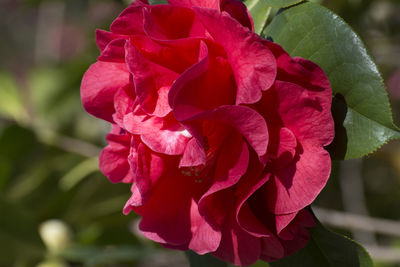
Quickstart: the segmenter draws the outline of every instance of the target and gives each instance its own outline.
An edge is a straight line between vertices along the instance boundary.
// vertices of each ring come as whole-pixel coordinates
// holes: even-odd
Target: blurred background
[[[99,54],[95,42],[94,32],[96,28],[107,29],[114,18],[127,6],[129,1],[104,0],[61,0],[57,1],[33,0],[0,0],[0,253],[0,267],[28,267],[32,266],[49,267],[72,266],[189,266],[183,253],[164,249],[140,237],[136,232],[138,219],[135,215],[124,216],[121,210],[130,195],[130,188],[126,185],[113,185],[99,172],[97,156],[105,145],[105,136],[110,126],[86,114],[80,103],[79,88],[83,73]],[[350,236],[367,247],[379,266],[384,267],[400,266],[400,142],[390,142],[377,152],[362,159],[334,163],[333,177],[315,203],[315,211],[320,219],[335,230]],[[392,104],[395,122],[400,126],[400,2],[385,0],[328,0],[320,2],[340,15],[359,33],[374,57],[385,79]]]

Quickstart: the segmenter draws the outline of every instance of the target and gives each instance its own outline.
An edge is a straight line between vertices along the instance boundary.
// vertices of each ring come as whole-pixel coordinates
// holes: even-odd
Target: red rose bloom
[[[98,61],[89,68],[82,81],[81,92],[84,108],[93,115],[110,122],[113,126],[107,138],[109,143],[100,156],[100,169],[111,181],[131,184],[132,195],[123,210],[126,215],[132,210],[142,216],[140,229],[144,235],[166,247],[185,250],[191,249],[200,254],[211,253],[215,256],[238,265],[249,265],[259,259],[270,261],[282,258],[303,247],[309,239],[308,227],[315,225],[312,217],[304,208],[312,202],[324,186],[330,174],[330,156],[323,148],[332,141],[334,130],[330,109],[331,101],[331,89],[327,77],[316,64],[301,58],[292,58],[278,45],[262,39],[253,32],[253,23],[244,4],[235,0],[169,0],[170,5],[150,5],[145,1],[137,1],[123,11],[111,26],[111,32],[97,30],[97,43],[101,51]]]

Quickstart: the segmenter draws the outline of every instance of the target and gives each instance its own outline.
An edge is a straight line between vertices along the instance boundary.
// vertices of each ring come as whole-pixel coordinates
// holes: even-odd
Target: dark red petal
[[[252,31],[254,31],[254,24],[250,14],[247,9],[246,5],[244,5],[241,1],[235,0],[222,0],[221,7],[221,11],[224,11],[228,13],[242,25]]]
[[[253,236],[249,234],[245,231],[236,223],[235,217],[233,214],[229,219],[228,217],[226,223],[222,229],[222,236],[221,243],[217,251],[212,253],[215,256],[222,259],[222,260],[230,262],[236,265],[251,265],[260,258],[261,252],[261,239]]]
[[[170,162],[165,164],[165,166],[162,177],[159,180],[157,185],[152,191],[151,195],[143,207],[131,207],[134,211],[142,216],[139,228],[146,237],[160,243],[176,246],[185,245],[189,244],[192,237],[192,229],[191,221],[193,214],[191,214],[192,207],[195,203],[192,197],[197,195],[199,191],[203,190],[201,184],[196,183],[195,180],[181,174],[179,170],[171,165],[176,163]],[[199,225],[202,222],[198,221]],[[197,220],[201,219],[197,217]]]
[[[199,201],[199,209],[201,214],[215,227],[220,227],[229,211],[229,209],[223,208],[217,208],[222,206],[216,202],[225,196],[224,194],[220,194],[220,192],[235,185],[244,174],[246,172],[249,162],[249,152],[246,144],[241,136],[236,133],[232,133],[225,141],[222,146],[217,160],[212,182],[210,188],[204,193]]]

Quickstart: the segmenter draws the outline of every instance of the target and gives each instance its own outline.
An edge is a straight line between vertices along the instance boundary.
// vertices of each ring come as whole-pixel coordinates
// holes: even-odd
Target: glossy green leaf
[[[290,6],[300,2],[304,0],[263,0],[265,3],[272,7],[275,7],[282,8]]]
[[[336,126],[336,137],[330,149],[333,158],[340,159],[357,158],[372,152],[390,140],[400,138],[399,130],[393,123],[390,105],[380,73],[361,40],[341,18],[324,7],[309,2],[289,8],[275,17],[264,33],[267,36],[271,36],[275,42],[281,45],[293,56],[300,56],[311,60],[321,66],[328,76],[332,86],[335,97],[333,104],[333,110]]]
[[[185,252],[190,264],[190,267],[205,267],[203,266],[212,267],[228,267],[228,263],[227,263],[216,258],[211,255],[208,254],[204,255],[199,255],[194,252],[190,250],[189,250]]]
[[[373,267],[373,263],[368,253],[360,245],[348,238],[332,232],[323,227],[320,223],[318,225],[310,230],[311,238],[306,247],[291,256],[275,262],[270,263],[270,267],[322,267],[320,266],[329,267]]]
[[[250,13],[254,23],[254,29],[255,33],[260,34],[261,34],[265,27],[272,8],[269,4],[267,4],[265,0],[248,0],[244,2],[246,5]]]

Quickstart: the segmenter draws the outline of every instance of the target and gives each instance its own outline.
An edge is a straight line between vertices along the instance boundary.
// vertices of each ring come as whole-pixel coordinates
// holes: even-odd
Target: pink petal
[[[171,89],[169,96],[169,103],[173,109],[174,115],[178,120],[183,120],[188,117],[193,116],[199,113],[207,110],[211,110],[222,105],[234,104],[235,91],[236,87],[232,71],[230,66],[226,60],[222,58],[211,58],[207,55],[196,64],[183,73],[175,82]]]
[[[132,208],[132,207],[141,206],[145,203],[144,202],[137,186],[136,183],[133,183],[131,187],[131,190],[132,194],[128,201],[126,203],[123,209],[123,213],[124,215],[128,215],[131,212]]]
[[[82,80],[81,87],[81,100],[86,111],[94,116],[108,121],[113,123],[112,115],[114,112],[114,106],[113,101],[115,93],[122,87],[123,87],[129,83],[129,73],[126,68],[125,64],[120,63],[96,62],[87,70]]]
[[[122,128],[126,128],[124,124],[124,117],[128,114],[133,112],[134,102],[136,97],[135,94],[133,84],[130,83],[124,87],[120,88],[117,92],[114,97],[114,104],[115,112],[113,115],[113,120]]]
[[[169,69],[178,73],[182,73],[188,68],[197,62],[198,58],[200,39],[198,38],[188,38],[173,40],[163,41],[157,40],[157,42],[153,40],[148,37],[143,35],[144,36],[134,36],[130,38],[135,47],[143,53],[148,59],[157,64],[165,67]]]
[[[135,0],[129,5],[132,6],[145,6],[149,5],[148,0]]]
[[[98,29],[96,29],[96,43],[100,51],[103,51],[108,44],[113,40],[116,39],[120,39],[125,37],[127,36],[112,33],[104,30]]]
[[[192,166],[205,165],[206,163],[206,155],[204,150],[202,146],[200,146],[195,138],[192,138],[187,144],[183,155],[181,160],[179,164],[179,167],[188,167]]]
[[[122,182],[125,183],[131,183],[133,180],[133,174],[131,170],[127,159],[129,154],[131,141],[131,136],[125,133],[121,134],[115,132],[122,130],[118,126],[113,126],[113,131],[107,135],[108,145],[106,148],[104,148],[99,157],[99,162],[100,168],[103,174],[109,178],[111,182],[116,183]]]
[[[252,109],[245,106],[221,106],[209,112],[205,112],[198,115],[187,120],[187,121],[194,120],[211,120],[220,122],[230,126],[237,130],[247,141],[249,144],[259,156],[263,156],[266,152],[268,144],[268,131],[266,123],[263,117],[258,113]]]
[[[153,131],[158,131],[164,126],[163,118],[151,116],[144,112],[136,101],[134,104],[134,111],[129,113],[124,116],[123,120],[123,124],[128,132],[133,134],[140,135],[155,132]]]
[[[295,212],[293,213],[278,215],[275,216],[275,220],[276,230],[278,234],[279,235],[282,231],[285,228],[291,223],[298,213],[299,212]],[[281,238],[283,237],[281,236],[280,236]],[[292,239],[291,237],[290,239]]]
[[[101,53],[99,57],[98,58],[99,61],[114,62],[124,63],[125,61],[125,43],[128,41],[125,39],[115,39],[110,42],[107,45]]]
[[[149,37],[154,40],[172,40],[190,37],[201,37],[205,36],[205,30],[204,28],[195,17],[195,13],[189,8],[179,6],[163,5],[155,5],[144,10],[144,30]]]
[[[211,225],[206,222],[204,218],[200,215],[197,203],[192,200],[191,211],[191,227],[192,237],[189,243],[188,248],[192,250],[201,255],[212,252],[216,251],[220,243],[221,239],[221,232],[216,230],[211,227]]]
[[[179,125],[171,125],[173,126],[156,131],[147,134],[143,134],[141,137],[142,141],[154,151],[160,153],[170,155],[178,155],[183,154],[186,147],[186,145],[189,141],[191,137],[189,133],[185,129],[179,128],[178,129]]]
[[[161,156],[151,151],[149,148],[142,144],[138,144],[137,148],[132,150],[129,158],[131,166],[135,166],[136,171],[135,176],[135,183],[139,192],[141,196],[141,200],[143,204],[151,197],[152,193],[155,189],[161,178],[165,167],[165,162]]]
[[[280,105],[278,110],[281,116],[284,125],[291,130],[303,146],[308,144],[319,147],[327,145],[331,142],[334,136],[334,124],[330,109],[331,103],[325,100],[332,97],[330,87],[325,89],[325,91],[317,93],[311,91],[298,85],[289,82],[277,81],[276,84],[276,89],[278,101]]]
[[[126,48],[126,60],[129,70],[133,75],[135,86],[136,94],[140,102],[143,109],[148,113],[160,117],[166,116],[171,110],[168,103],[168,92],[170,87],[177,77],[179,75],[174,72],[150,61],[138,50],[130,43],[127,43]]]
[[[322,148],[316,148],[304,146],[297,161],[292,163],[285,168],[279,170],[271,182],[267,184],[265,193],[268,198],[268,204],[269,210],[275,214],[285,214],[297,212],[312,203],[325,185],[329,177],[331,168],[331,162],[329,153]]]
[[[275,80],[277,69],[275,59],[271,52],[261,41],[259,37],[248,29],[244,27],[229,15],[225,12],[220,13],[216,10],[201,8],[193,8],[200,20],[216,41],[223,46],[227,54],[229,63],[232,67],[236,81],[237,87],[237,91],[236,104],[250,103],[254,103],[260,100],[263,91],[271,87]],[[226,29],[230,31],[222,31],[221,28]],[[220,25],[220,27],[215,27],[215,25]]]
[[[169,4],[171,5],[182,6],[191,8],[194,7],[198,7],[213,8],[219,10],[219,8],[220,0],[168,0]]]
[[[125,9],[111,25],[110,28],[112,33],[119,34],[128,35],[143,34],[143,5],[132,5]]]
[[[285,168],[294,158],[296,154],[297,140],[295,136],[291,130],[285,127],[280,129],[279,138],[279,142],[276,160],[273,162],[274,168],[281,169],[281,168]]]

